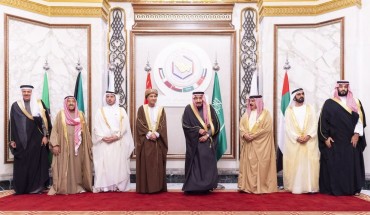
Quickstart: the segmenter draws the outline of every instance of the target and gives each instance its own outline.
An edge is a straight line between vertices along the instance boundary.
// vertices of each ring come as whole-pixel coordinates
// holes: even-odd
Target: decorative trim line
[[[201,3],[207,4],[212,3],[221,3],[219,0],[180,0],[182,1],[174,0],[109,0],[109,2],[119,2],[138,3],[146,3],[150,4],[151,3],[190,3],[188,4]],[[257,0],[222,0],[222,3],[257,3],[259,1]]]
[[[168,21],[231,21],[232,19],[232,14],[220,13],[212,13],[192,14],[162,14],[152,13],[154,14],[142,13],[143,14],[138,13],[140,14],[135,14],[135,20],[138,21]]]
[[[106,23],[108,15],[107,11],[109,11],[110,6],[108,1],[106,0],[102,3],[102,7],[98,7],[70,6],[49,6],[34,2],[27,0],[0,0],[0,5],[3,5],[31,12],[47,16],[56,16],[79,17],[101,17]]]
[[[264,6],[259,3],[259,8],[260,20],[264,17],[273,16],[314,16],[331,12],[350,7],[354,6],[361,7],[362,1],[360,0],[332,0],[332,1],[316,5],[294,6]]]

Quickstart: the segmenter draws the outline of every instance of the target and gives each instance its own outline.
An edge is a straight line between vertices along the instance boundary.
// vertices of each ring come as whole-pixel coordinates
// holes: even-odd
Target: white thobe
[[[134,143],[127,114],[123,108],[116,106],[106,106],[96,112],[95,118],[93,136],[93,157],[95,174],[94,181],[94,192],[107,191],[125,191],[129,190],[130,174],[130,168],[129,164],[130,160],[130,156],[134,148]],[[105,137],[110,137],[112,136],[116,136],[120,139],[111,143],[107,143],[102,140]]]
[[[283,154],[283,171],[284,187],[285,189],[297,194],[311,192],[318,192],[319,188],[319,158],[320,154],[318,146],[317,131],[317,121],[313,107],[308,105],[303,105],[299,107],[288,107],[285,113],[285,146]],[[311,136],[310,140],[303,144],[298,142],[297,139],[307,135]]]

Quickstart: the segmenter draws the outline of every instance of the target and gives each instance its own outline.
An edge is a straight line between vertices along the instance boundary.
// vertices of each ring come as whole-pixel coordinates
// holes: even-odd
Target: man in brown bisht
[[[92,154],[91,150],[92,144],[91,137],[85,120],[82,112],[79,111],[76,99],[72,96],[67,96],[64,100],[64,110],[59,111],[56,117],[50,139],[50,142],[53,154],[52,171],[53,184],[47,195],[64,194],[73,194],[88,191],[92,192]]]
[[[139,107],[136,122],[136,192],[141,193],[154,193],[167,191],[166,174],[166,159],[168,148],[168,146],[166,116],[164,108],[156,105],[158,95],[158,91],[155,89],[147,89],[145,92],[145,97],[148,101],[148,104],[145,104]]]
[[[260,194],[265,193],[277,192],[277,178],[276,169],[275,148],[273,136],[273,122],[269,112],[265,109],[261,95],[254,96],[250,96],[247,102],[247,110],[240,121],[240,162],[238,182],[238,189],[243,192]]]

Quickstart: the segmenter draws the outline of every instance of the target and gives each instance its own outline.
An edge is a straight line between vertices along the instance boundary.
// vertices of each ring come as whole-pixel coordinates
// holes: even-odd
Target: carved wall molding
[[[108,63],[115,66],[113,68],[114,80],[114,90],[119,96],[119,106],[125,108],[127,111],[127,88],[128,84],[127,73],[127,43],[126,20],[126,13],[124,9],[120,8],[113,8],[110,10],[109,19],[108,44]]]
[[[226,21],[231,21],[232,19],[232,15],[230,14],[218,14],[214,13],[204,14],[156,14],[150,14],[144,13],[146,14],[135,14],[135,20],[156,21],[215,21],[213,20],[221,21],[219,20]]]
[[[238,94],[239,100],[239,117],[242,117],[246,110],[246,98],[250,96],[251,92],[252,79],[255,72],[257,72],[258,50],[258,13],[256,9],[249,7],[242,9],[241,16],[241,25],[239,43],[239,58],[240,62],[239,67],[239,90]],[[256,73],[256,77],[258,77],[258,73]]]
[[[3,5],[31,12],[47,16],[51,16],[74,17],[99,17],[106,21],[107,21],[109,8],[110,8],[109,2],[106,0],[103,1],[101,7],[91,6],[88,5],[84,6],[51,6],[27,0],[0,0],[0,5]]]
[[[274,6],[264,5],[261,0],[258,5],[259,9],[260,20],[264,17],[279,16],[314,16],[323,14],[335,11],[354,6],[361,7],[361,0],[334,0],[316,5],[308,5],[290,6],[292,5],[286,6]]]
[[[234,5],[229,3],[207,4],[188,4],[184,3],[172,4],[161,4],[157,3],[149,4],[134,3],[132,4],[134,11],[135,23],[132,30],[146,30],[150,29],[163,30],[190,30],[188,29],[197,30],[234,30],[234,26],[232,24],[232,17]]]

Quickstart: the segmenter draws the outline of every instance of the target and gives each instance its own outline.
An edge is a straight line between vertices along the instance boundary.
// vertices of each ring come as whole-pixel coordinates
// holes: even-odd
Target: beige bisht
[[[92,153],[91,149],[92,145],[91,137],[82,112],[79,112],[79,116],[81,125],[81,138],[82,136],[81,144],[78,148],[78,152],[76,156],[75,151],[75,146],[74,142],[75,130],[74,126],[67,125],[66,122],[64,110],[61,110],[57,115],[55,120],[50,139],[51,147],[57,146],[61,147],[59,156],[53,155],[52,168],[52,172],[53,184],[48,193],[48,195],[63,194],[73,194],[88,191],[92,192]]]
[[[317,131],[317,121],[315,111],[310,105],[303,105],[302,107],[298,107],[304,111],[296,113],[303,113],[301,118],[304,119],[303,127],[301,127],[297,119],[294,109],[297,109],[297,107],[289,106],[285,113],[285,146],[283,154],[283,169],[284,187],[285,189],[297,194],[311,192],[319,192],[319,175],[320,163],[319,165],[320,154],[318,146]],[[297,142],[298,137],[304,136],[309,135],[312,137],[306,143],[302,144]],[[306,116],[303,116],[304,112]]]
[[[241,149],[240,156],[240,162],[238,182],[238,189],[244,192],[260,194],[265,193],[277,192],[277,180],[276,167],[275,148],[273,136],[273,124],[271,116],[267,110],[263,110],[252,128],[249,127],[249,117],[247,113],[244,114],[240,121],[240,145]],[[255,138],[249,142],[243,138],[244,133],[251,135]]]

